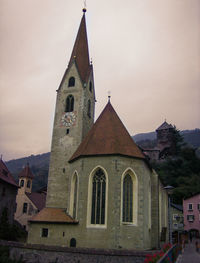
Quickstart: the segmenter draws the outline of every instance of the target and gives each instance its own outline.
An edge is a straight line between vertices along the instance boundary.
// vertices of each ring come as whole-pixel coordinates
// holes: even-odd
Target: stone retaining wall
[[[146,255],[151,252],[143,251],[121,250],[113,250],[93,249],[89,249],[58,247],[54,246],[36,245],[32,245],[24,243],[13,242],[9,241],[4,241],[0,240],[0,246],[6,246],[10,248],[10,257],[13,259],[18,259],[22,256],[23,260],[27,263],[84,263],[96,263],[94,262],[103,263],[109,262],[114,263],[122,262],[129,263],[143,263]]]

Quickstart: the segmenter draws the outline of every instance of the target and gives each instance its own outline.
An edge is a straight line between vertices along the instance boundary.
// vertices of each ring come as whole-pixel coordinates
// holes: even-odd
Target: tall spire
[[[90,71],[91,66],[89,60],[89,53],[87,36],[86,23],[85,18],[85,14],[86,10],[84,7],[83,12],[83,14],[79,28],[75,42],[72,52],[71,57],[69,63],[69,67],[74,60],[76,64],[81,78],[83,82],[86,82]]]

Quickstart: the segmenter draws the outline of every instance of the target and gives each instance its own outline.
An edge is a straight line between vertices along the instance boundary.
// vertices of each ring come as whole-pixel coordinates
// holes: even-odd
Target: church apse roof
[[[131,137],[120,119],[109,101],[106,106],[93,126],[80,145],[76,151],[70,159],[69,162],[71,162],[78,158],[82,156],[89,156],[110,155],[121,155],[145,159],[145,157],[141,151],[135,143]]]

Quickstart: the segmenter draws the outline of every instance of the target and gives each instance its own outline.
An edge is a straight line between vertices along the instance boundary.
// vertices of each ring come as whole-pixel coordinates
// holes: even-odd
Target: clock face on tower
[[[73,112],[66,112],[62,115],[61,120],[61,125],[69,128],[70,127],[74,125],[76,120],[76,114]]]

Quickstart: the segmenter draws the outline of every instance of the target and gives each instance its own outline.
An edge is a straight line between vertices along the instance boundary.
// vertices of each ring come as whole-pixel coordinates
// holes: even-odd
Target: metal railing
[[[175,263],[178,257],[178,256],[181,252],[181,246],[179,244],[175,244],[177,245],[172,246],[164,255],[157,263]]]

